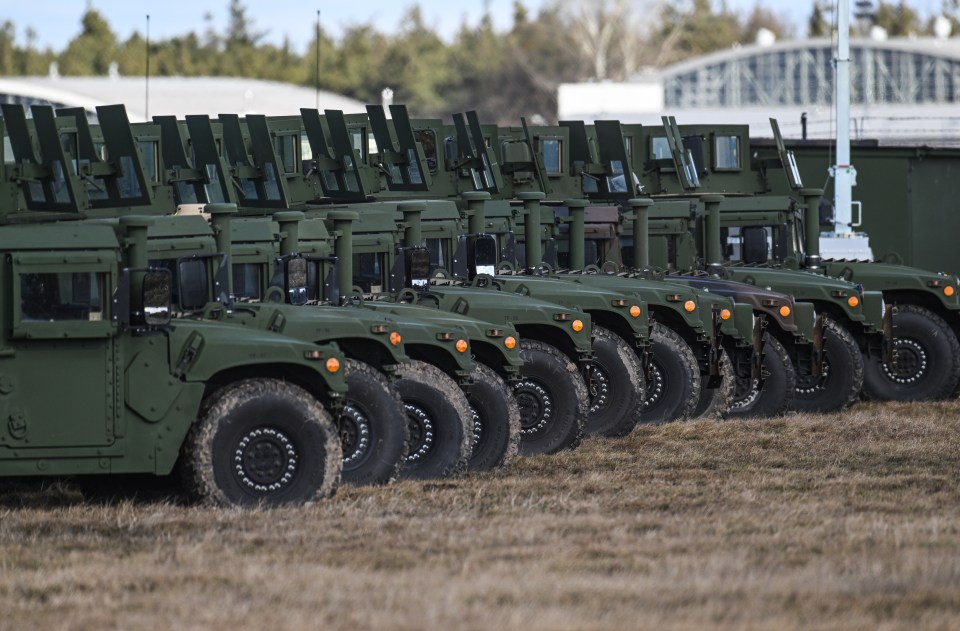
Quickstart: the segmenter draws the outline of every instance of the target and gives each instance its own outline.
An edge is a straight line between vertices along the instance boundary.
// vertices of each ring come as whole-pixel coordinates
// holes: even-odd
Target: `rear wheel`
[[[367,363],[347,358],[345,376],[348,389],[346,404],[337,422],[343,455],[343,482],[353,484],[386,484],[397,477],[404,463],[409,435],[404,405],[398,393],[380,372]]]
[[[475,471],[495,469],[507,466],[512,462],[518,453],[520,444],[520,411],[516,400],[506,382],[493,369],[478,363],[473,376],[474,383],[467,398],[473,415],[473,448],[468,463],[468,470]]]
[[[894,362],[884,363],[876,358],[865,358],[864,381],[863,389],[866,396],[871,399],[905,401],[942,399],[952,396],[960,379],[960,345],[955,334],[939,316],[929,310],[913,305],[899,306],[894,319]]]
[[[203,503],[222,506],[299,504],[332,496],[340,481],[342,454],[335,426],[329,415],[312,395],[297,386],[274,379],[249,379],[224,387],[212,396],[205,405],[200,419],[191,427],[182,450],[182,471],[187,493]]]
[[[824,316],[824,333],[823,342],[824,356],[822,374],[819,378],[812,375],[798,376],[794,399],[790,408],[798,411],[809,412],[832,412],[848,407],[856,400],[863,385],[864,367],[862,354],[854,338],[844,327],[828,316]]]
[[[629,433],[640,420],[644,399],[644,378],[642,365],[636,354],[622,337],[605,328],[593,325],[594,370],[591,376],[590,399],[591,406],[585,431],[589,435],[612,436],[623,436]]]
[[[692,414],[694,418],[706,417],[723,419],[730,413],[734,400],[736,389],[736,377],[732,362],[726,350],[722,350],[720,361],[721,384],[715,388],[704,387],[701,374],[701,393],[696,408]]]
[[[589,407],[587,387],[575,364],[553,346],[540,341],[522,340],[521,345],[521,379],[514,387],[514,395],[519,406],[521,421],[521,441],[520,454],[525,455],[552,453],[577,447],[581,441]]]
[[[736,392],[730,416],[737,417],[762,417],[779,416],[786,412],[792,401],[796,388],[796,372],[786,349],[776,338],[768,334],[764,334],[764,356],[762,366],[766,376],[759,388],[756,380],[748,379],[738,379]]]
[[[398,379],[395,385],[405,406],[410,438],[408,451],[401,477],[411,479],[428,479],[449,477],[463,471],[470,453],[473,419],[466,396],[456,382],[436,367],[421,361],[411,361],[400,365],[397,371]]]
[[[658,323],[654,325],[651,337],[652,343],[652,358],[649,371],[647,375],[646,396],[642,417],[642,423],[661,423],[688,417],[692,415],[700,396],[701,378],[695,355],[687,343],[675,332]]]

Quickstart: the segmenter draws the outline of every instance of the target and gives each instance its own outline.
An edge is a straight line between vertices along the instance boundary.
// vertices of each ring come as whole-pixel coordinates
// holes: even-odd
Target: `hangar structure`
[[[742,46],[685,61],[635,78],[623,84],[596,83],[564,84],[559,91],[559,119],[616,117],[625,122],[659,124],[659,115],[665,112],[676,115],[681,123],[749,123],[753,135],[770,136],[768,119],[771,115],[779,119],[784,133],[798,138],[802,133],[801,115],[805,113],[808,138],[830,138],[836,129],[833,112],[834,44],[828,37]],[[855,138],[878,138],[892,142],[960,142],[960,38],[925,38],[851,39],[851,130]]]

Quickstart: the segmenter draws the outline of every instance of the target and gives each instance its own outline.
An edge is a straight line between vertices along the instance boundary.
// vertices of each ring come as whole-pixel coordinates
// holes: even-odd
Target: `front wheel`
[[[473,448],[468,463],[468,470],[473,471],[491,470],[508,466],[519,452],[520,440],[520,413],[518,405],[507,383],[494,370],[482,364],[477,364],[473,377],[474,382],[467,397],[473,417]]]
[[[796,411],[819,413],[838,411],[851,405],[856,400],[863,385],[864,375],[864,364],[861,352],[853,336],[844,327],[828,316],[824,316],[824,356],[822,374],[819,378],[811,375],[798,376],[794,399],[790,407]]]
[[[652,343],[652,359],[647,377],[646,396],[642,419],[642,423],[660,423],[689,417],[693,414],[700,397],[701,377],[696,358],[691,348],[676,332],[658,323],[654,325],[651,337]]]
[[[383,374],[368,364],[348,358],[345,363],[345,378],[348,388],[345,405],[338,420],[338,427],[343,455],[342,482],[359,485],[388,484],[398,476],[407,453],[409,434],[404,405],[398,393],[391,385]]]
[[[594,366],[590,391],[591,405],[585,430],[587,434],[611,437],[629,434],[640,420],[645,394],[643,367],[635,352],[622,337],[607,329],[593,325],[593,336]]]
[[[745,418],[780,416],[787,411],[793,399],[796,388],[796,373],[792,362],[784,346],[774,337],[765,332],[764,337],[764,353],[762,368],[766,376],[761,385],[749,378],[738,379],[731,416]]]
[[[421,361],[412,361],[399,365],[397,372],[398,378],[395,385],[405,405],[410,437],[409,447],[401,477],[409,479],[429,479],[450,477],[464,470],[470,453],[473,419],[466,396],[456,382],[438,368]]]
[[[553,346],[543,342],[524,339],[521,343],[521,379],[514,387],[514,395],[519,406],[521,418],[521,455],[532,455],[554,453],[564,449],[572,449],[580,444],[588,412],[588,392],[584,381],[575,364]]]
[[[951,396],[960,380],[960,344],[951,328],[936,314],[926,309],[913,305],[899,306],[894,318],[893,363],[884,363],[876,358],[865,358],[864,380],[863,391],[868,398],[876,400],[913,401],[943,399]]]
[[[228,506],[300,504],[332,496],[340,481],[342,454],[335,426],[329,415],[312,395],[297,386],[274,379],[247,379],[222,388],[204,404],[201,418],[190,428],[181,453],[184,482],[188,493],[195,499],[210,505]]]

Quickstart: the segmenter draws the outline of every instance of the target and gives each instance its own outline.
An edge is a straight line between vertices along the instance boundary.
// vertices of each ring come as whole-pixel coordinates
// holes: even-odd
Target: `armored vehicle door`
[[[0,445],[17,450],[23,457],[23,450],[110,446],[121,433],[115,421],[124,407],[121,364],[115,340],[116,324],[111,320],[111,288],[116,286],[114,250],[47,250],[27,249],[45,239],[50,243],[68,243],[79,236],[69,227],[38,227],[23,226],[4,229],[5,242],[0,288],[6,307],[2,312],[3,338],[0,359]],[[19,242],[23,249],[9,249],[9,245]]]

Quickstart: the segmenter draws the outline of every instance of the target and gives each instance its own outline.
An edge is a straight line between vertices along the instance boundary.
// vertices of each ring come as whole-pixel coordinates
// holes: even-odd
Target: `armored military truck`
[[[21,145],[20,156],[33,159],[10,161],[0,144],[0,166],[3,170],[0,239],[3,270],[0,295],[7,306],[2,310],[0,331],[6,368],[0,372],[0,404],[7,420],[0,432],[0,476],[47,476],[148,473],[166,476],[178,468],[191,496],[209,504],[238,505],[303,503],[331,496],[339,483],[342,458],[333,417],[339,415],[346,389],[342,368],[345,358],[334,345],[313,344],[268,331],[251,331],[223,321],[170,320],[173,282],[168,272],[148,266],[146,235],[151,219],[140,216],[125,216],[118,227],[86,220],[71,199],[64,181],[75,165],[62,154],[57,136],[45,136],[39,144],[41,157]],[[52,110],[38,110],[38,116],[52,118]],[[0,135],[8,137],[5,121],[0,121]]]

